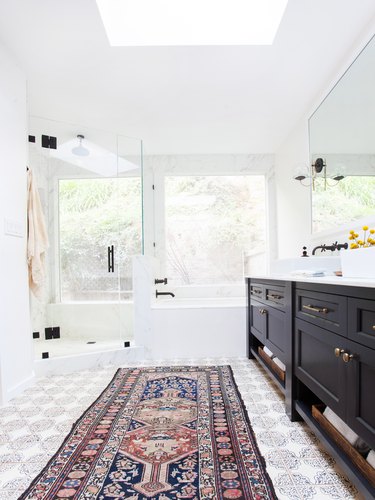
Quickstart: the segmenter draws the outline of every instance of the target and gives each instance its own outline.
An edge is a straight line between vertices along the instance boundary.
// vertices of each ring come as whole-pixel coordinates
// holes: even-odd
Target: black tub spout
[[[168,296],[168,295],[172,297],[176,297],[175,296],[172,292],[159,292],[157,289],[155,293],[157,299],[159,295],[160,296]]]

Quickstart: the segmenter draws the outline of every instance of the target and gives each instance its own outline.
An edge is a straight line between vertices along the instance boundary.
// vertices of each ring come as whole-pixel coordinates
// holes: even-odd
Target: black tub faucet
[[[168,282],[168,279],[166,278],[158,279],[157,277],[154,281],[155,284],[165,284],[165,286]]]
[[[158,298],[158,296],[166,296],[168,295],[172,297],[176,297],[175,296],[172,292],[158,292],[158,290],[155,291],[156,298]]]

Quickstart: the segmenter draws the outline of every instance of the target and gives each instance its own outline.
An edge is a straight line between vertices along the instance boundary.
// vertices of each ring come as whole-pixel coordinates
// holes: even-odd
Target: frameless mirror
[[[310,155],[312,162],[317,158],[324,158],[327,167],[327,176],[332,178],[338,175],[344,175],[344,179],[337,183],[331,182],[326,185],[319,179],[312,193],[312,229],[314,233],[338,227],[346,223],[375,218],[375,49],[375,37],[373,37],[310,118],[309,125]]]

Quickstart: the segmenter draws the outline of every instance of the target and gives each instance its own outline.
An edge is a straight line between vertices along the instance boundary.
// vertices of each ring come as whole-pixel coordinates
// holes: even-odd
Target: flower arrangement
[[[359,234],[352,230],[349,233],[349,238],[352,242],[350,245],[350,249],[365,248],[373,246],[375,246],[375,238],[372,237],[372,235],[375,235],[375,229],[369,229],[369,227],[365,225],[365,226],[362,227],[363,232],[364,231],[362,239],[359,239]]]

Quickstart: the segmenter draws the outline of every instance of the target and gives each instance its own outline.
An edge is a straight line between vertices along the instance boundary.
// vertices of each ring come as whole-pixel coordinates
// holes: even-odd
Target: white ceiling
[[[312,105],[317,96],[332,80],[363,33],[375,19],[375,0],[290,0],[273,46],[165,47],[110,47],[94,0],[0,0],[0,38],[16,56],[27,74],[30,114],[94,127],[144,139],[145,153],[271,153],[276,150],[296,122]]]

